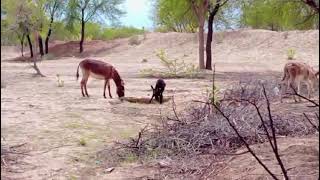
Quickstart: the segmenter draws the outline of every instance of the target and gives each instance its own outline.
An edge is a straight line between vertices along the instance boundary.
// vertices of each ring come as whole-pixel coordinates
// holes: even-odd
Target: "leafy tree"
[[[223,3],[221,0],[216,0],[216,2],[215,3],[211,2],[210,1],[208,11],[209,11],[208,26],[208,30],[206,46],[206,69],[212,70],[212,56],[211,47],[213,32],[213,22],[214,18],[218,12],[221,6],[222,6],[229,0],[225,0]]]
[[[199,26],[199,30],[198,34],[199,38],[198,37],[199,45],[199,68],[201,69],[205,69],[204,58],[204,26],[206,18],[208,8],[209,4],[209,0],[189,0],[189,1],[191,4],[191,6],[198,20]]]
[[[81,23],[81,30],[80,49],[80,53],[83,52],[83,45],[85,37],[85,26],[88,21],[92,21],[94,19],[100,21],[103,15],[104,15],[106,19],[108,19],[112,21],[117,21],[120,16],[124,14],[124,13],[118,6],[122,4],[125,0],[69,0],[68,6],[67,21],[67,27],[72,30],[74,26],[73,25],[75,20],[80,21]]]
[[[13,30],[19,31],[27,37],[28,43],[29,44],[31,57],[33,57],[33,67],[36,71],[38,75],[44,76],[40,71],[37,65],[37,53],[33,54],[33,49],[34,47],[36,53],[36,48],[37,40],[39,40],[39,29],[41,29],[43,15],[39,10],[37,2],[29,1],[30,0],[10,1],[8,0],[4,2],[6,10],[6,19],[11,26],[10,28],[15,29]],[[32,46],[31,35],[32,34],[36,34],[32,36],[36,39],[34,39],[34,46]]]
[[[301,1],[290,1],[268,0],[248,0],[243,3],[241,8],[242,10],[241,23],[247,26],[255,28],[259,28],[268,29],[276,31],[284,30],[303,29],[311,29],[315,27],[318,22],[318,13],[315,13],[313,9],[307,6]]]
[[[45,4],[45,11],[47,15],[48,15],[50,19],[47,35],[45,41],[45,53],[47,54],[49,51],[48,46],[49,48],[49,41],[52,31],[54,20],[54,18],[59,17],[61,16],[64,9],[64,6],[66,2],[66,0],[47,0]]]
[[[197,27],[198,27],[198,22],[194,13],[191,9],[191,5],[189,1],[181,0],[180,1],[174,0],[158,0],[155,4],[154,10],[155,15],[154,19],[158,26],[163,27],[168,30],[170,31],[181,32],[195,32]]]

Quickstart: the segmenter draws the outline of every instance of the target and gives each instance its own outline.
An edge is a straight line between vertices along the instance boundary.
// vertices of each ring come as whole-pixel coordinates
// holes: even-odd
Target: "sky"
[[[129,26],[133,26],[137,28],[140,28],[145,27],[145,29],[149,29],[152,28],[153,24],[153,23],[150,17],[151,15],[151,1],[149,0],[126,0],[123,5],[123,9],[126,11],[126,15],[122,17],[120,21],[121,21],[122,25]]]

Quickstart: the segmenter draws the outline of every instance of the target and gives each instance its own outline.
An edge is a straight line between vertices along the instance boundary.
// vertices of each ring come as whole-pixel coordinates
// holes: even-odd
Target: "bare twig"
[[[9,147],[10,149],[13,148],[17,148],[25,145],[26,144],[28,143],[21,143],[23,144],[14,145]]]
[[[310,124],[319,132],[319,126],[315,125],[311,120],[306,114],[307,113],[303,113],[303,114]]]
[[[280,157],[278,150],[277,143],[277,139],[275,134],[275,130],[273,122],[273,119],[271,113],[270,103],[266,92],[265,87],[262,83],[263,93],[266,100],[268,113],[270,122],[271,130],[273,136],[274,144],[273,142],[274,147],[273,150],[276,158],[278,162],[283,173],[285,179],[288,180],[289,178],[287,174],[287,172]]]
[[[249,145],[245,140],[242,135],[238,132],[237,128],[231,123],[231,121],[228,116],[225,115],[221,110],[221,109],[214,104],[213,105],[218,111],[227,121],[228,123],[232,128],[237,135],[245,145],[248,150],[251,154],[258,162],[269,174],[270,175],[275,179],[277,180],[278,179],[268,168],[257,156],[254,151],[253,151]]]
[[[300,94],[298,94],[294,87],[292,85],[290,86],[291,88],[294,92],[295,93],[290,95],[295,95],[304,99],[308,101],[313,104],[314,104],[315,107],[319,107],[319,104],[312,100]]]
[[[174,96],[172,96],[172,106],[173,110],[176,120],[182,123],[183,123],[179,118],[176,111],[176,104],[174,100]]]

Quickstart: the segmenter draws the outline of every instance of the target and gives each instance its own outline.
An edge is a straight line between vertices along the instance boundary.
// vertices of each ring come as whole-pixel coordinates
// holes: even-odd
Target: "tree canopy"
[[[311,29],[315,28],[318,24],[319,15],[308,6],[306,6],[303,2],[295,1],[266,0],[247,0],[242,3],[241,9],[242,13],[241,20],[241,24],[255,28],[268,29],[278,31],[299,29],[302,30],[307,29]]]

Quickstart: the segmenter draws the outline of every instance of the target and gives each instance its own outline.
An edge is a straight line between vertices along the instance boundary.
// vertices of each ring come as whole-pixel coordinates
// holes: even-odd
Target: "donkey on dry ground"
[[[285,93],[288,89],[288,87],[290,87],[294,88],[294,85],[298,86],[297,87],[297,93],[300,94],[301,92],[301,81],[303,81],[306,83],[308,91],[308,98],[311,98],[311,93],[314,92],[314,86],[317,79],[319,79],[319,71],[317,72],[310,66],[304,63],[294,62],[290,62],[285,65],[283,72],[284,74],[282,80],[282,85],[284,84],[286,88],[284,89]],[[283,88],[281,88],[280,102],[282,102]],[[293,96],[293,97],[296,103],[297,102],[295,98],[295,96]],[[301,97],[298,97],[298,100],[301,101]]]
[[[112,96],[110,92],[110,84],[109,79],[113,79],[116,85],[117,89],[117,93],[119,97],[124,97],[124,83],[119,74],[117,70],[111,65],[102,61],[90,59],[86,59],[82,61],[81,61],[78,66],[76,76],[78,81],[79,75],[79,67],[81,68],[82,74],[82,79],[80,84],[81,86],[81,91],[84,98],[86,94],[88,98],[89,96],[87,90],[87,82],[90,75],[95,78],[98,79],[105,80],[103,96],[106,98],[105,91],[106,91],[106,87],[108,84],[109,97],[112,98]],[[83,90],[83,89],[85,90],[85,95]]]
[[[163,100],[163,93],[165,89],[166,84],[163,79],[158,79],[156,83],[155,89],[151,84],[152,91],[153,89],[153,94],[149,102],[150,103],[151,103],[153,98],[155,97],[156,100],[162,104]]]

